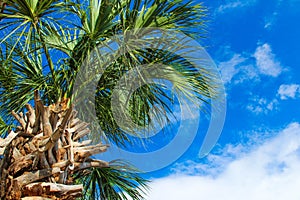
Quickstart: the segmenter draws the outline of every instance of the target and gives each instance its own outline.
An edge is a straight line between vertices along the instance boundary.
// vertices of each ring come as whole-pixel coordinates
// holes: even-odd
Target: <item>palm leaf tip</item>
[[[85,190],[84,199],[92,200],[94,199],[117,200],[131,200],[129,199],[140,200],[145,199],[145,197],[150,188],[146,185],[150,182],[138,174],[139,171],[131,165],[126,162],[120,160],[110,161],[110,167],[106,168],[97,168],[89,169],[89,171],[86,171],[84,175],[80,174],[75,175],[79,178],[79,181],[84,183]]]

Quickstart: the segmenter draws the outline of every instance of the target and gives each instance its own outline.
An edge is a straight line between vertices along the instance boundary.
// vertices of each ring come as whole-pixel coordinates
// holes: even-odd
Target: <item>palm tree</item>
[[[130,30],[144,30],[153,27],[170,30],[179,30],[194,39],[201,39],[205,30],[204,24],[206,11],[202,4],[198,4],[191,1],[149,0],[50,0],[46,1],[30,0],[7,0],[5,9],[0,14],[0,27],[1,33],[0,48],[0,111],[1,115],[0,126],[2,135],[6,136],[9,131],[13,129],[20,131],[26,135],[25,128],[29,126],[29,120],[21,114],[10,115],[11,111],[22,112],[26,106],[28,113],[33,102],[35,91],[40,91],[39,99],[49,106],[44,109],[54,112],[52,105],[57,105],[63,99],[74,99],[73,90],[77,75],[85,61],[93,56],[93,50],[98,46],[109,40],[113,35],[125,35]],[[216,90],[213,79],[205,69],[199,71],[187,60],[177,55],[170,49],[160,50],[153,48],[142,48],[144,49],[130,51],[114,59],[109,60],[109,64],[98,83],[95,93],[96,111],[102,132],[93,131],[93,124],[90,125],[92,130],[91,137],[99,143],[112,142],[118,145],[134,144],[127,136],[125,131],[119,127],[114,118],[111,103],[114,88],[123,75],[141,65],[161,63],[171,67],[172,74],[171,78],[175,89],[188,96],[192,94],[200,102],[211,98]],[[124,162],[112,161],[100,166],[91,166],[87,169],[77,171],[70,179],[72,183],[84,183],[84,199],[127,199],[127,195],[134,199],[142,199],[147,181],[137,175],[134,168]],[[168,119],[172,111],[169,106],[174,100],[170,95],[155,84],[144,84],[124,101],[129,102],[128,110],[133,121],[138,124],[144,126],[150,123],[152,119],[149,112],[156,104],[160,105],[158,114],[154,116],[159,119],[164,118]],[[31,172],[35,170],[32,166],[6,177],[14,178],[25,172]],[[5,148],[6,158],[12,163],[13,148]],[[65,112],[65,116],[71,108],[71,103],[67,103]],[[192,48],[181,44],[177,47],[182,50]],[[16,127],[14,116],[21,124],[21,128]],[[45,130],[42,125],[35,125],[40,128],[45,136]],[[85,114],[78,113],[81,119],[85,121]],[[28,189],[29,181],[20,186]],[[47,179],[50,183],[55,181],[55,176]],[[72,119],[68,117],[66,124],[72,124]],[[146,33],[136,31],[135,35],[141,35]],[[5,141],[10,145],[15,139]],[[51,124],[55,133],[55,125]],[[2,173],[6,168],[2,166]],[[34,100],[37,104],[37,95]],[[36,121],[42,122],[36,117]],[[29,151],[25,155],[33,153]],[[72,196],[64,196],[68,198]],[[25,127],[23,122],[24,117]]]

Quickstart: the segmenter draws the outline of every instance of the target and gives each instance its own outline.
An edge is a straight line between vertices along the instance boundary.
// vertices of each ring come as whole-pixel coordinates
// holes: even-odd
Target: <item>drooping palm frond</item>
[[[123,38],[116,41],[114,45],[120,48],[114,49],[118,53],[105,52],[104,50],[108,44],[101,44],[98,50],[90,55],[92,59],[88,65],[87,70],[82,74],[86,77],[82,80],[94,80],[98,75],[102,75],[99,80],[96,96],[96,109],[101,126],[105,133],[107,138],[114,140],[114,136],[119,142],[122,137],[126,142],[126,132],[134,133],[134,129],[131,129],[129,121],[133,121],[141,126],[149,125],[152,120],[148,112],[158,104],[162,109],[153,117],[159,119],[167,117],[166,113],[172,113],[168,106],[175,100],[169,97],[169,94],[159,89],[161,85],[150,84],[144,80],[155,79],[163,79],[167,80],[173,84],[173,92],[178,92],[187,97],[200,106],[199,102],[208,102],[208,98],[213,98],[215,95],[214,75],[209,73],[209,67],[204,64],[202,66],[194,65],[188,58],[175,54],[178,52],[183,52],[187,49],[192,53],[201,50],[196,47],[187,46],[184,41],[177,44],[168,44],[176,42],[177,38],[161,38],[160,40],[152,39],[144,39],[140,36],[127,41],[123,35]],[[114,115],[112,101],[112,95],[116,90],[116,86],[121,87],[119,90],[123,91],[124,98],[117,108],[120,112]],[[121,116],[124,126],[120,127],[115,120],[116,115]],[[122,48],[129,49],[134,49],[120,55],[117,51],[122,51]],[[127,113],[128,107],[130,115],[121,115],[121,113]],[[122,79],[126,79],[122,86],[119,85]],[[202,58],[193,58],[194,62]],[[147,33],[145,36],[156,36]],[[163,68],[156,65],[165,65]],[[133,48],[136,45],[137,50]],[[139,43],[135,42],[139,39]],[[146,47],[143,43],[147,43]],[[134,90],[134,93],[129,92]],[[127,76],[131,73],[133,75]]]
[[[83,176],[80,174],[76,174],[80,181],[84,183],[85,189],[85,194],[83,199],[86,200],[104,199],[107,200],[126,200],[133,199],[140,200],[144,199],[144,196],[148,190],[147,183],[150,182],[146,180],[137,175],[138,170],[129,164],[123,161],[119,160],[114,161],[110,162],[110,168],[98,168],[90,169],[85,171]]]
[[[133,1],[127,0],[115,2],[116,1],[99,1],[95,0],[90,2],[87,10],[79,6],[72,11],[81,19],[82,24],[81,33],[78,39],[70,60],[70,74],[74,76],[74,68],[76,73],[87,59],[94,49],[105,41],[110,40],[112,34],[124,35],[126,38],[126,32],[131,30],[138,35],[149,34],[144,32],[140,33],[135,32],[142,28],[155,27],[163,29],[172,29],[180,30],[192,37],[202,36],[205,19],[205,8],[201,5],[196,5],[191,2],[178,1],[174,2],[170,1]],[[134,51],[112,60],[110,65],[106,69],[104,77],[100,81],[98,94],[96,98],[97,110],[99,122],[105,134],[104,138],[108,138],[121,146],[127,140],[126,133],[121,129],[114,120],[110,102],[113,89],[116,84],[124,74],[142,64],[150,64],[154,62],[168,63],[170,54],[167,50],[158,52],[149,48],[138,51]],[[134,93],[135,103],[139,99],[143,99],[144,106],[131,106],[131,117],[135,118],[135,122],[139,122],[145,125],[150,121],[149,112],[156,102],[166,110],[160,113],[166,113],[168,103],[162,104],[163,100],[159,96],[168,99],[168,95],[160,91],[157,94],[157,87],[151,85],[152,91],[148,85]],[[190,71],[192,64],[187,62],[183,66],[181,59],[174,59],[174,55],[172,55],[175,71],[180,70],[181,76],[188,76],[190,80],[198,76],[197,80],[203,80],[197,84],[202,86],[201,90],[197,90],[196,81],[189,81],[193,86],[195,92],[199,91],[207,97],[209,92],[213,92],[213,88],[206,87],[202,83],[209,80],[204,77],[205,71],[200,75],[194,67],[194,73],[184,72]],[[183,87],[178,85],[177,90],[182,91],[187,90],[188,87]],[[71,89],[73,85],[72,80],[70,81]],[[181,46],[183,50],[188,47]],[[97,134],[94,139],[100,136]]]

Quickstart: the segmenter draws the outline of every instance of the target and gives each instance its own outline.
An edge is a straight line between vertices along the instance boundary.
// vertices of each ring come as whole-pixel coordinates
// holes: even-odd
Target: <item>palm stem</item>
[[[36,29],[41,41],[42,46],[45,52],[45,55],[51,72],[52,77],[54,81],[53,81],[55,85],[55,87],[56,85],[57,87],[55,79],[56,80],[54,65],[51,58],[48,47],[47,46],[44,38],[39,27],[40,26],[35,26],[35,30]]]

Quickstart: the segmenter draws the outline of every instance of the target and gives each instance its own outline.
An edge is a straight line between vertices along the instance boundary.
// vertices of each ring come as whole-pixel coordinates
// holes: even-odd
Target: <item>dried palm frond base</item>
[[[109,146],[102,144],[92,145],[90,140],[81,139],[91,131],[87,127],[88,124],[76,118],[76,112],[71,105],[68,109],[68,101],[64,100],[55,104],[48,106],[44,106],[37,91],[35,93],[35,109],[28,104],[26,107],[28,111],[26,114],[12,112],[13,115],[20,124],[16,131],[11,131],[5,139],[0,139],[0,152],[1,158],[0,171],[1,185],[0,183],[1,199],[14,200],[23,199],[21,200],[32,199],[52,199],[71,200],[82,195],[83,185],[73,185],[72,175],[75,173],[90,167],[109,167],[109,163],[104,161],[91,159],[89,156],[106,151]]]

